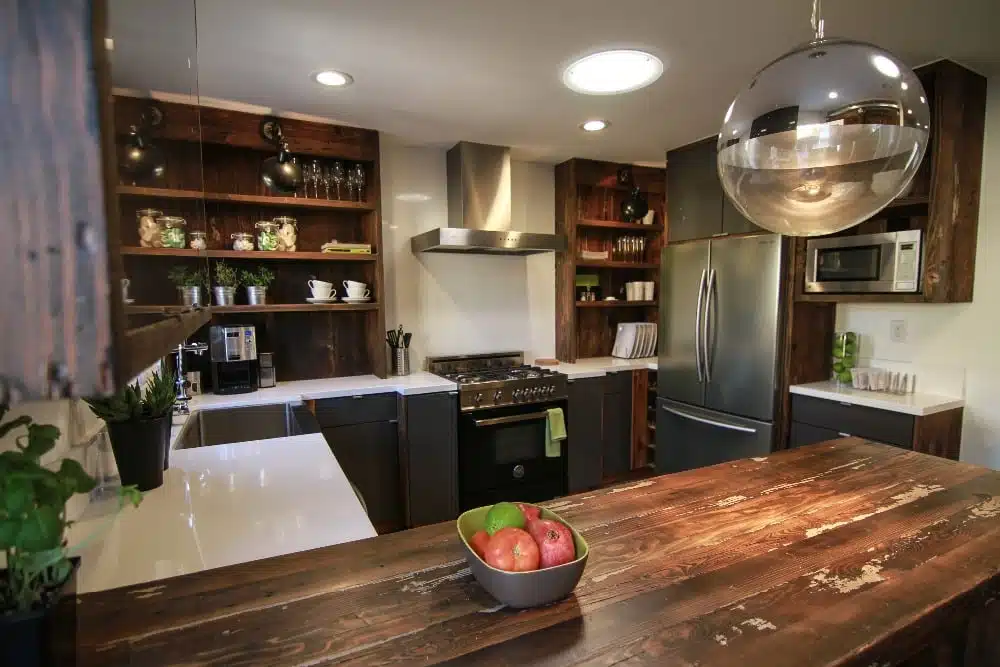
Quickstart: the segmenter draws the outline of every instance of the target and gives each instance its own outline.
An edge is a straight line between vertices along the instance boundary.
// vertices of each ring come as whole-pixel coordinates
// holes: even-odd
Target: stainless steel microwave
[[[908,230],[897,232],[827,238],[818,238],[807,241],[805,288],[806,293],[914,293],[920,291],[922,264],[921,230]]]

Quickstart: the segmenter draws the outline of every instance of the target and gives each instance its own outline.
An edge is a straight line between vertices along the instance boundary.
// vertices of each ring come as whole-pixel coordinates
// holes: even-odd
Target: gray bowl
[[[576,529],[552,511],[539,507],[541,518],[557,520],[566,525],[573,535],[577,557],[574,561],[558,566],[526,572],[508,572],[494,568],[481,559],[472,549],[467,541],[478,531],[484,529],[486,515],[491,505],[470,510],[462,514],[457,521],[457,529],[464,548],[469,566],[477,582],[496,599],[509,607],[518,608],[534,607],[552,603],[568,596],[579,582],[585,568],[589,553],[589,546]]]

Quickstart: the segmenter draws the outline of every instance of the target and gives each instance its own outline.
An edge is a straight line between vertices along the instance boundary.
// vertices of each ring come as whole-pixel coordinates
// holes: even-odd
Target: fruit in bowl
[[[581,535],[554,512],[528,503],[498,503],[493,506],[480,507],[463,513],[456,523],[470,568],[480,585],[501,602],[515,608],[533,607],[554,602],[569,595],[582,577],[590,549]]]

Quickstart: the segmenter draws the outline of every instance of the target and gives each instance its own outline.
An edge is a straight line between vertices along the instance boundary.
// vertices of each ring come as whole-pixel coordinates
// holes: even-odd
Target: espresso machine
[[[211,374],[213,389],[216,394],[234,394],[254,392],[258,389],[258,381],[259,375],[255,326],[244,325],[240,326],[210,326],[209,339]]]

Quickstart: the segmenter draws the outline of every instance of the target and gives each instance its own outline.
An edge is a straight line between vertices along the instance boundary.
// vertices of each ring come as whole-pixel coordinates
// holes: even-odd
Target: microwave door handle
[[[483,419],[478,419],[472,420],[476,427],[485,427],[508,424],[518,423],[546,418],[549,414],[546,412],[538,412],[534,413]]]
[[[707,269],[703,269],[699,283],[695,321],[695,350],[697,375],[699,383],[704,382],[704,378],[702,370],[702,360],[701,337],[702,322],[705,291],[707,274]]]

